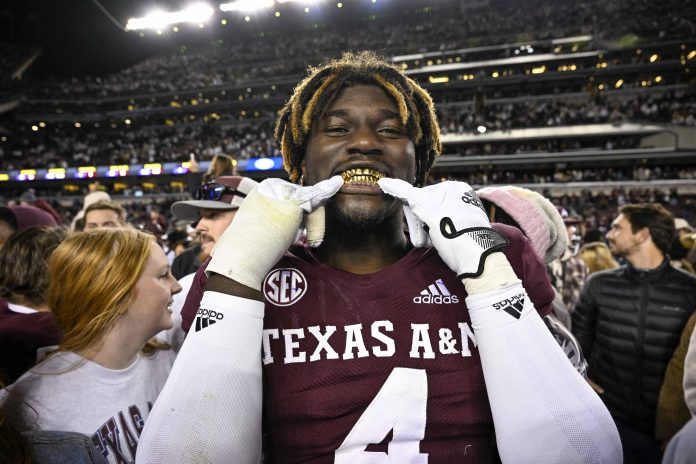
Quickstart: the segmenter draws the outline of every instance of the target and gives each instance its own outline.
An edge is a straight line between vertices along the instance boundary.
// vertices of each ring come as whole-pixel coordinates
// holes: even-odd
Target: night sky
[[[2,37],[3,41],[36,45],[43,49],[43,54],[33,70],[34,76],[57,75],[61,76],[100,75],[111,73],[147,58],[167,46],[163,41],[144,40],[135,33],[121,30],[90,0],[10,0],[9,4],[14,26],[10,33],[13,37]],[[98,0],[123,25],[129,17],[143,14],[143,4],[153,5],[149,2],[133,0]],[[162,6],[175,5],[179,2],[166,2]]]

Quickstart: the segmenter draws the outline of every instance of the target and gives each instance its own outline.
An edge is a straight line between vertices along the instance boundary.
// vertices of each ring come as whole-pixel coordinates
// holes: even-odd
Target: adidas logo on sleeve
[[[202,308],[199,308],[197,312],[197,316],[195,320],[195,331],[197,332],[209,326],[214,324],[218,321],[223,319],[224,315],[218,312]]]
[[[434,284],[430,285],[417,296],[413,298],[413,302],[419,304],[452,304],[459,303],[459,298],[455,295],[451,294],[444,284],[442,279],[437,279]]]
[[[524,309],[525,297],[527,296],[526,293],[521,293],[519,294],[500,302],[493,303],[493,308],[497,310],[502,310],[514,317],[514,318],[519,319],[521,316]]]

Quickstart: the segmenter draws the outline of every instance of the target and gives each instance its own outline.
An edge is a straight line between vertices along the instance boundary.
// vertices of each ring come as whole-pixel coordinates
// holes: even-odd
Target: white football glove
[[[479,276],[483,271],[485,259],[489,254],[503,249],[509,241],[491,226],[489,220],[476,193],[467,183],[450,181],[421,188],[417,188],[402,180],[384,177],[377,182],[384,192],[401,200],[405,204],[404,210],[413,246],[424,246],[429,242],[423,230],[426,230],[430,241],[446,264],[461,278],[470,278]]]
[[[326,228],[325,219],[325,207],[322,205],[317,208],[311,213],[307,215],[305,224],[306,234],[306,243],[312,248],[317,248],[322,244]]]
[[[217,242],[211,254],[212,258],[206,271],[220,274],[257,290],[261,290],[262,281],[273,266],[279,261],[295,239],[303,220],[303,215],[311,213],[340,189],[343,184],[342,176],[335,176],[311,186],[302,186],[275,178],[264,180],[248,194],[231,223]]]

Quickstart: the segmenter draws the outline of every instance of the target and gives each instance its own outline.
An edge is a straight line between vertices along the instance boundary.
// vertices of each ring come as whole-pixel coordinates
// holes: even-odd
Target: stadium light
[[[308,5],[310,6],[322,3],[323,0],[276,0],[278,4],[289,3],[298,3],[302,5]]]
[[[449,82],[449,77],[447,76],[429,76],[429,82],[432,84],[436,84],[445,83]]]
[[[219,4],[220,11],[231,11],[250,12],[273,6],[274,2],[273,0],[238,0],[227,3]]]
[[[130,18],[126,25],[126,30],[131,30],[150,29],[161,30],[165,29],[168,25],[185,22],[202,24],[210,19],[214,12],[213,8],[204,3],[195,3],[180,11],[168,12],[157,10],[141,18]]]

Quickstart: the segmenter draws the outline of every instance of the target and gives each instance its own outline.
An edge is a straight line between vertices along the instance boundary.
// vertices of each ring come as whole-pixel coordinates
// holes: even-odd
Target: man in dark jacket
[[[596,273],[590,276],[582,291],[573,316],[573,331],[589,361],[589,376],[616,421],[624,448],[625,463],[658,463],[660,459],[660,446],[655,437],[655,419],[657,400],[667,364],[678,343],[684,325],[696,307],[696,277],[672,267],[666,254],[675,236],[673,216],[659,204],[634,204],[622,206],[606,237],[613,254],[625,258],[628,264],[619,268]]]

